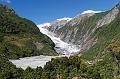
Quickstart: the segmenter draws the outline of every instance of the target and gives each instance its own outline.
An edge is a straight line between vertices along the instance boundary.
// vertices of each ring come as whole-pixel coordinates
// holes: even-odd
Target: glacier
[[[51,61],[52,58],[61,57],[66,57],[64,56],[68,57],[75,54],[75,53],[80,51],[81,50],[77,47],[75,45],[66,43],[59,38],[54,36],[56,35],[55,34],[49,31],[45,28],[43,27],[47,25],[47,26],[51,25],[49,23],[45,23],[41,25],[38,25],[39,28],[41,32],[42,33],[46,35],[51,38],[51,39],[55,44],[55,49],[58,54],[59,52],[59,56],[42,56],[44,55],[30,57],[20,58],[16,60],[8,60],[11,62],[15,65],[16,65],[17,68],[21,68],[25,70],[27,67],[36,68],[42,66],[40,67],[44,67],[44,66],[47,62]]]
[[[41,25],[37,25],[40,30],[40,32],[46,35],[50,38],[51,38],[51,39],[55,44],[55,49],[58,54],[60,54],[64,55],[62,54],[67,55],[72,55],[78,53],[80,50],[80,45],[79,47],[75,45],[71,44],[69,44],[63,41],[58,37],[56,37],[55,33],[49,31],[45,28],[43,27],[45,27],[44,24],[39,24]]]
[[[61,57],[66,57],[64,56],[68,57],[75,54],[75,53],[80,51],[81,50],[77,47],[75,45],[66,43],[59,38],[54,36],[56,35],[55,34],[49,31],[45,28],[43,27],[46,26],[50,26],[50,23],[45,23],[37,26],[39,27],[41,33],[45,34],[46,35],[51,38],[51,39],[55,44],[55,48],[56,52],[60,55],[58,56],[42,56],[44,55],[30,57],[20,58],[17,60],[8,60],[11,62],[15,65],[16,65],[17,68],[21,68],[25,70],[27,67],[36,68],[42,66],[40,67],[44,67],[44,66],[47,62],[51,61],[52,58]]]
[[[80,51],[80,47],[77,46],[72,44],[69,44],[63,41],[58,37],[56,37],[55,33],[49,31],[45,28],[46,26],[49,27],[51,26],[51,23],[44,23],[36,26],[40,29],[40,32],[46,35],[50,38],[51,38],[51,39],[55,44],[55,48],[54,48],[59,55],[60,56],[42,56],[44,55],[30,57],[20,58],[16,60],[8,60],[11,62],[15,65],[16,65],[17,68],[21,68],[25,70],[27,67],[36,68],[42,66],[40,67],[44,67],[44,66],[47,62],[51,61],[52,58],[61,57],[66,57],[64,56],[68,57],[77,53]],[[73,18],[63,18],[61,19],[56,19],[59,20],[64,20],[62,19],[69,21]]]

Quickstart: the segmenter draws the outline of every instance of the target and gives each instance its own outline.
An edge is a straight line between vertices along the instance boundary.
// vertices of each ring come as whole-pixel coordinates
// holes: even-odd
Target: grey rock
[[[63,40],[65,42],[76,45],[79,47],[82,47],[80,48],[81,50],[79,51],[85,51],[89,49],[91,47],[96,44],[97,40],[98,39],[94,36],[93,35],[97,29],[103,26],[112,22],[117,16],[119,12],[119,8],[118,10],[119,5],[115,7],[111,10],[107,12],[102,12],[105,13],[102,17],[101,15],[100,18],[96,20],[96,19],[95,17],[95,21],[94,25],[90,25],[89,21],[85,21],[88,20],[93,16],[97,14],[93,13],[91,13],[80,15],[78,15],[68,22],[66,21],[58,22],[54,22],[49,29],[51,31],[55,33],[57,37],[60,37],[62,41]],[[65,30],[62,30],[63,29]]]
[[[97,26],[96,27],[98,28],[103,26],[104,25],[111,23],[116,17],[119,12],[119,9],[116,7],[113,9],[105,16],[97,22]]]

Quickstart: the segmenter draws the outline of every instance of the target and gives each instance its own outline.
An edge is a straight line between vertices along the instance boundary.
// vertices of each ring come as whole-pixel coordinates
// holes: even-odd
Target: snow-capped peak
[[[47,26],[48,27],[52,25],[49,23],[45,23],[37,25],[38,27],[42,27]]]
[[[80,14],[84,14],[93,13],[99,13],[103,11],[98,11],[88,10],[83,12]]]
[[[67,20],[67,22],[71,20],[73,18],[65,17],[63,18],[57,19],[57,21]]]
[[[47,27],[51,26],[51,23],[45,22],[47,23],[43,23],[36,26],[41,27],[43,27],[47,26]],[[56,21],[61,21],[66,20],[68,22],[73,18],[65,17],[64,18],[56,19]]]

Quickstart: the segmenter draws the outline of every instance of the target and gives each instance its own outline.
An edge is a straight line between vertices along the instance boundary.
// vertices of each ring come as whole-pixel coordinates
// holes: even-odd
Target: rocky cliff
[[[57,20],[50,22],[52,23],[44,23],[40,25],[45,27],[42,28],[45,28],[51,32],[55,32],[54,33],[58,31],[56,30],[58,30],[64,26],[67,24],[65,23],[67,23],[73,18],[66,17],[65,18],[55,19]]]

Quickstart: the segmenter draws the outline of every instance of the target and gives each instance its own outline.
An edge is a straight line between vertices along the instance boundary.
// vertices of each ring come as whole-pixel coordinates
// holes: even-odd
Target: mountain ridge
[[[95,37],[91,38],[93,36],[91,36],[95,31],[97,29],[112,22],[116,17],[119,11],[118,9],[119,5],[116,5],[114,8],[108,11],[104,12],[100,11],[95,11],[97,12],[90,10],[92,12],[89,12],[89,10],[82,13],[86,13],[81,15],[78,16],[78,15],[74,18],[68,22],[64,25],[59,28],[58,27],[57,25],[57,27],[58,29],[54,28],[56,29],[53,28],[55,30],[47,29],[52,32],[53,32],[65,42],[74,44],[80,46],[78,45],[82,46],[81,51],[83,51],[90,48],[90,47],[94,45],[97,40],[98,39],[93,38]],[[93,18],[94,20],[94,21],[90,23],[89,21],[91,20],[91,22]],[[51,28],[54,26],[51,25],[51,27],[49,25],[49,28]],[[87,43],[89,44],[85,44],[85,42]],[[84,22],[87,21],[86,23]],[[99,13],[100,12],[102,13]],[[94,18],[95,17],[97,18]],[[84,26],[86,27],[83,27]]]

